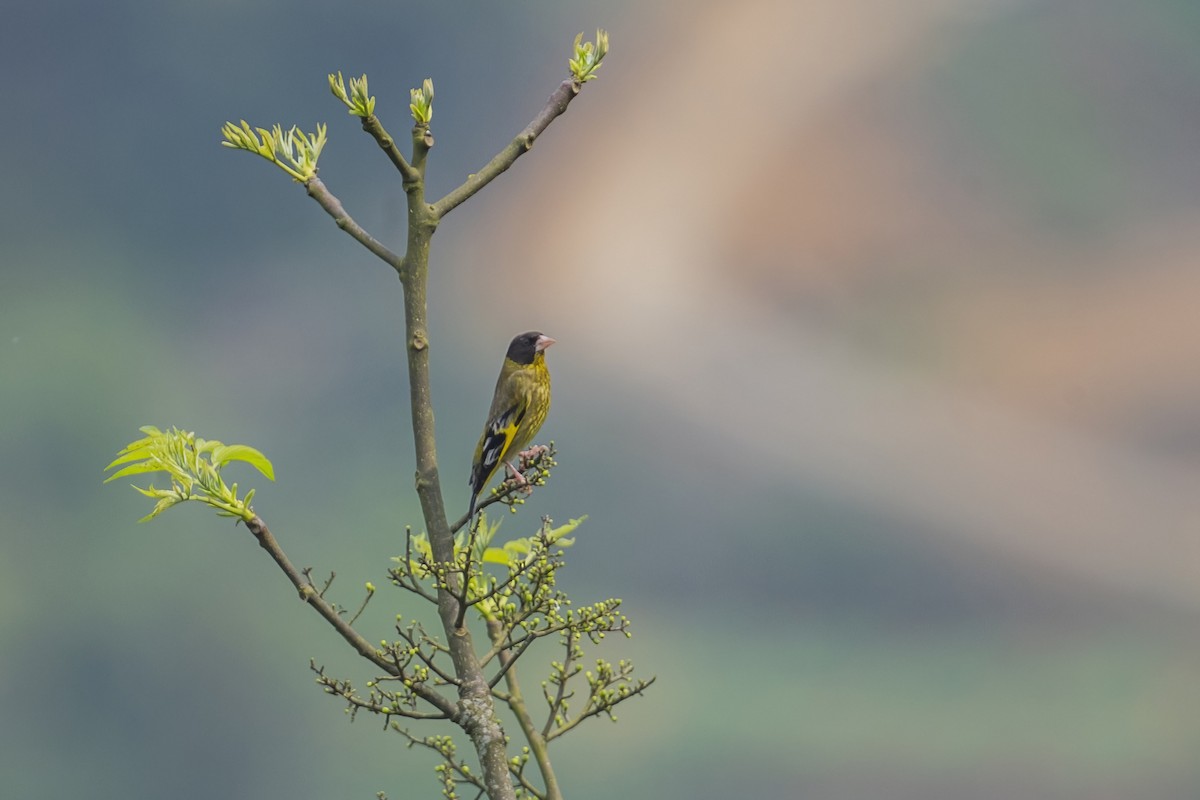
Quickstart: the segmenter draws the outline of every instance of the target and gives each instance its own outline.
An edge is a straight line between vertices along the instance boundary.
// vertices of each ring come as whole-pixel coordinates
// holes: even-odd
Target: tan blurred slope
[[[882,507],[941,533],[985,543],[1009,555],[1194,606],[1200,599],[1198,460],[1144,446],[1129,432],[1155,415],[1157,403],[1195,409],[1200,331],[1192,315],[1200,274],[1194,267],[1200,248],[1190,208],[1154,228],[1132,226],[1092,242],[1047,237],[983,184],[973,187],[924,144],[922,123],[890,105],[955,38],[1008,12],[1008,3],[758,2],[681,4],[670,28],[636,36],[643,49],[632,53],[616,30],[610,65],[537,149],[537,180],[518,201],[492,207],[491,232],[467,258],[482,260],[495,251],[538,275],[503,317],[487,321],[501,331],[519,328],[522,308],[537,307],[546,328],[593,364],[599,381],[625,381],[656,399],[664,413],[688,418],[736,457],[764,460],[795,479]],[[632,364],[610,341],[614,327],[653,344]]]

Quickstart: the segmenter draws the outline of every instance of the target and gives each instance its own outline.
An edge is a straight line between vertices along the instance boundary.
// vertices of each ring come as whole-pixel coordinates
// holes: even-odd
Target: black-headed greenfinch
[[[538,331],[530,331],[516,336],[510,344],[499,375],[484,431],[475,450],[470,479],[471,498],[468,519],[473,518],[478,496],[493,476],[501,463],[505,463],[521,483],[525,480],[513,461],[531,441],[546,419],[551,404],[551,382],[544,355],[546,349],[557,341]]]

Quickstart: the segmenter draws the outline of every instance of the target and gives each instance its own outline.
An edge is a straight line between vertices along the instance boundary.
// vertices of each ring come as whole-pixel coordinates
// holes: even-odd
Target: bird
[[[545,350],[557,341],[539,331],[529,331],[515,336],[509,346],[499,375],[483,432],[475,450],[469,482],[471,493],[468,521],[474,517],[478,497],[501,463],[506,464],[518,480],[525,482],[521,473],[512,462],[532,440],[546,419],[551,403],[551,380],[545,361]]]

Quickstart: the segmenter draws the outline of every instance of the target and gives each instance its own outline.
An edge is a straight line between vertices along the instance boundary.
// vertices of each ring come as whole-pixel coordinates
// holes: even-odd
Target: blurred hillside
[[[1179,557],[1180,537],[1200,513],[1194,494],[1197,381],[1188,367],[1200,353],[1194,317],[1196,164],[1187,133],[1195,127],[1194,87],[1179,72],[1198,67],[1187,53],[1168,49],[1191,11],[1095,13],[1094,4],[1039,4],[1023,7],[926,3],[899,9],[865,3],[837,11],[761,1],[726,19],[719,6],[668,37],[676,50],[645,55],[671,64],[713,49],[719,31],[727,57],[689,63],[690,82],[649,66],[596,105],[638,129],[633,141],[596,128],[553,153],[598,206],[584,214],[545,193],[531,193],[531,213],[495,216],[494,229],[517,262],[538,273],[535,294],[610,372],[690,421],[695,435],[726,437],[742,458],[755,458],[951,538],[975,537],[1009,555],[1192,605],[1196,600],[1196,563]],[[641,357],[628,359],[615,328],[646,343]],[[666,106],[671,119],[645,128],[630,122],[657,119]]]
[[[589,516],[565,577],[576,598],[625,597],[637,636],[609,651],[661,676],[650,697],[563,743],[560,770],[574,797],[1037,798],[1189,798],[1200,792],[1197,493],[1200,470],[1198,283],[1200,9],[1188,2],[773,0],[601,4],[578,2],[420,6],[356,3],[46,4],[15,9],[0,38],[7,75],[0,97],[15,121],[0,131],[7,191],[0,198],[0,440],[8,459],[0,489],[0,771],[16,797],[204,797],[433,795],[430,764],[362,721],[352,726],[309,685],[308,657],[364,679],[244,535],[189,508],[138,528],[144,507],[129,489],[99,486],[100,469],[143,423],[174,424],[259,447],[275,460],[280,482],[260,487],[255,504],[298,562],[336,571],[343,605],[385,570],[403,523],[415,521],[396,281],[347,239],[281,173],[217,145],[221,122],[331,124],[321,175],[363,225],[396,244],[404,193],[375,148],[326,93],[326,72],[368,73],[385,123],[403,130],[409,89],[431,74],[437,87],[430,193],[448,191],[520,129],[561,78],[573,34],[608,27],[614,48],[599,77],[514,169],[448,218],[435,241],[431,315],[443,480],[451,504],[466,503],[466,467],[505,341],[533,326],[554,334],[555,407],[545,430],[562,451],[554,480],[508,528],[516,535],[538,515]],[[382,636],[402,598],[377,598],[366,621]]]

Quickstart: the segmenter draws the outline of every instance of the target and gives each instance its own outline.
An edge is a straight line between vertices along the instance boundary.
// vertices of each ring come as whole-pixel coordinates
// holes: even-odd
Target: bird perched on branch
[[[516,336],[510,344],[499,375],[484,431],[475,450],[470,479],[471,497],[468,519],[473,518],[478,496],[502,462],[506,464],[520,483],[525,481],[521,472],[513,463],[514,459],[527,455],[521,452],[532,440],[546,418],[551,402],[551,383],[543,352],[557,341],[537,331],[530,331]]]

